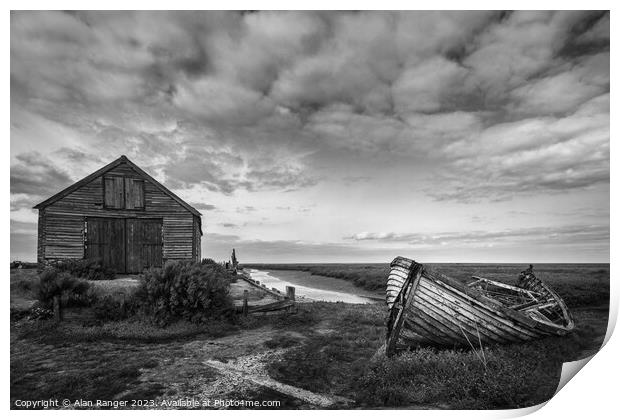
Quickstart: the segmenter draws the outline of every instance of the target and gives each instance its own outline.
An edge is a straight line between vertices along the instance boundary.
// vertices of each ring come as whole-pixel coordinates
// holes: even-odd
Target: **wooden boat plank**
[[[398,339],[404,318],[403,319],[404,308],[396,308],[397,314],[392,313],[388,322],[388,337],[386,345],[386,352],[389,356],[393,351]],[[413,270],[409,273],[405,287],[408,287],[405,294],[401,294],[403,302],[407,301],[415,291],[419,283],[422,273],[422,268],[421,266],[414,272]]]
[[[411,268],[415,261],[411,260],[402,258],[396,258],[390,265],[391,269],[399,268],[403,269],[407,271]]]
[[[475,303],[468,302],[462,299],[457,295],[452,294],[429,282],[423,282],[421,285],[424,289],[435,294],[448,301],[455,307],[454,310],[458,312],[457,307],[462,311],[467,312],[475,317],[482,318],[487,323],[502,331],[506,331],[506,333],[517,337],[521,340],[525,340],[539,337],[538,333],[529,329],[524,326],[520,326],[508,319],[499,316],[487,310],[482,306],[476,307]]]
[[[405,283],[406,279],[401,278],[401,277],[390,275],[388,278],[388,283],[392,283],[399,284],[401,285]]]
[[[453,341],[459,338],[458,335],[447,327],[439,322],[427,313],[424,309],[417,307],[413,308],[408,308],[407,313],[408,317],[417,323],[425,326],[427,331],[444,340]]]
[[[449,314],[446,316],[459,317],[464,317],[462,321],[467,322],[471,325],[478,325],[479,330],[488,330],[490,335],[497,337],[498,340],[511,341],[521,341],[533,338],[533,336],[529,336],[521,333],[510,328],[499,327],[494,324],[484,312],[477,312],[471,308],[467,308],[463,306],[459,306],[446,299],[443,303],[442,310]],[[436,306],[438,306],[442,304],[438,299],[437,295],[427,289],[420,288],[420,294],[429,299],[433,299]]]
[[[414,332],[419,332],[419,334],[425,336],[428,341],[444,346],[454,344],[454,340],[451,338],[444,335],[437,331],[437,329],[431,325],[427,323],[420,317],[415,314],[410,316],[406,318],[402,329],[407,329]]]
[[[425,293],[420,288],[416,296],[420,299],[425,301],[429,310],[435,312],[440,317],[444,318],[444,323],[452,321],[455,328],[462,328],[473,337],[477,338],[478,332],[482,339],[488,343],[497,342],[504,343],[516,341],[521,341],[518,337],[506,335],[485,323],[483,319],[477,318],[470,315],[466,316],[446,306],[439,307],[440,302]]]
[[[499,334],[486,326],[482,320],[478,319],[472,319],[452,311],[448,312],[442,310],[448,308],[443,308],[439,309],[436,304],[435,300],[423,294],[418,293],[416,298],[423,300],[427,312],[434,317],[442,319],[442,323],[450,327],[454,334],[462,338],[464,333],[467,334],[469,339],[477,341],[479,336],[481,340],[488,344],[496,342],[501,343],[505,343],[519,341],[523,340],[519,337]]]
[[[440,273],[433,273],[429,275],[436,281],[443,283],[443,286],[456,291],[462,295],[466,296],[470,299],[476,300],[479,304],[504,316],[504,318],[510,318],[514,321],[518,321],[526,325],[531,328],[547,334],[557,334],[558,329],[562,329],[565,327],[558,325],[552,326],[538,322],[521,312],[515,311],[488,297],[474,289],[470,289],[454,280]]]
[[[504,319],[509,318],[513,318],[513,321],[517,320],[531,328],[537,328],[538,323],[520,312],[514,311],[501,305],[497,302],[473,290],[464,289],[464,286],[460,285],[457,286],[454,281],[449,282],[445,282],[437,278],[433,278],[434,281],[438,282],[441,286],[453,291],[467,300],[471,302],[475,302],[480,306],[485,308],[495,313]]]
[[[399,276],[401,276],[406,279],[409,274],[409,269],[407,268],[399,267],[398,266],[390,268],[390,273]]]
[[[417,294],[414,298],[418,304],[418,308],[424,315],[424,319],[435,327],[440,326],[442,332],[457,342],[464,344],[467,344],[467,338],[477,340],[477,336],[475,332],[470,329],[469,325],[461,325],[453,320],[447,320],[438,313],[436,309],[434,309]],[[484,339],[488,342],[488,337]]]
[[[443,337],[461,342],[464,341],[463,334],[453,325],[450,326],[443,323],[435,317],[434,317],[432,313],[429,313],[428,308],[419,306],[410,306],[407,311],[412,316],[417,317],[416,320],[421,321],[435,329],[432,331],[438,336]],[[414,295],[414,299],[419,304],[419,299]]]

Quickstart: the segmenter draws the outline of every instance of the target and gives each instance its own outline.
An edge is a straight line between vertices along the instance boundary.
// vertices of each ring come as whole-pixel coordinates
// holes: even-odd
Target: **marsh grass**
[[[58,324],[51,320],[32,322],[25,322],[14,328],[18,339],[30,339],[46,345],[59,345],[69,342],[85,342],[89,343],[100,342],[149,343],[162,343],[192,339],[198,336],[214,338],[221,337],[238,331],[239,327],[228,322],[218,321],[203,325],[181,320],[169,325],[165,328],[143,319],[136,317],[129,319],[90,325],[78,322],[67,322]]]
[[[580,312],[576,313],[577,327],[574,333],[566,337],[553,337],[533,342],[503,346],[488,346],[484,348],[485,363],[470,349],[442,349],[422,348],[402,353],[390,359],[376,350],[384,343],[384,314],[380,305],[360,305],[330,304],[314,308],[326,322],[322,322],[307,335],[307,339],[287,351],[280,359],[269,364],[269,374],[280,381],[316,392],[341,395],[353,399],[358,407],[410,407],[429,406],[465,409],[510,408],[531,406],[547,400],[552,396],[557,386],[563,362],[577,359],[593,353],[600,347],[606,328],[606,311]],[[320,330],[332,330],[325,335]]]
[[[11,401],[23,397],[26,389],[28,398],[33,400],[62,399],[67,398],[73,401],[81,399],[93,401],[98,400],[112,400],[117,395],[131,387],[139,388],[139,398],[146,399],[159,395],[161,384],[150,384],[144,385],[139,382],[140,369],[156,367],[158,363],[154,360],[142,357],[124,357],[122,364],[117,360],[99,360],[96,366],[86,367],[79,363],[74,363],[71,370],[54,371],[42,370],[37,366],[33,366],[21,360],[12,360],[11,373]],[[127,402],[129,398],[121,398]]]

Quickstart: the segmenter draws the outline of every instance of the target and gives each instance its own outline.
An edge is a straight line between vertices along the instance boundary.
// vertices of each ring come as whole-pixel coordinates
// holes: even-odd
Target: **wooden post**
[[[244,316],[247,316],[248,312],[248,298],[249,294],[248,290],[244,290],[243,297],[243,305],[242,312]]]
[[[53,304],[54,318],[56,322],[61,322],[63,319],[62,306],[61,297],[60,295],[56,295],[53,299]]]
[[[120,308],[123,315],[126,315],[126,297],[124,292],[120,292]]]
[[[295,301],[295,287],[290,286],[286,286],[286,294],[287,298],[293,301]]]

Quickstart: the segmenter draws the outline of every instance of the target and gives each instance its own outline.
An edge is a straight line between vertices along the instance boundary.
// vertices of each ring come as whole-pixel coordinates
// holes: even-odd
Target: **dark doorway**
[[[154,267],[161,267],[162,263],[162,221],[158,219],[126,219],[126,256],[126,268],[128,273],[135,273],[142,272],[145,268]]]
[[[162,219],[139,219],[103,218],[96,217],[87,219],[87,228],[85,257],[101,259],[104,265],[114,270],[118,273],[138,273],[149,267],[160,267],[162,263]]]

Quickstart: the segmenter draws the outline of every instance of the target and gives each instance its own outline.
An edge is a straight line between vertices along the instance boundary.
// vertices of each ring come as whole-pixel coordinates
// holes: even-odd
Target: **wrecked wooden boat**
[[[442,347],[464,346],[475,347],[491,344],[503,344],[528,341],[551,335],[565,335],[574,328],[574,321],[565,303],[551,288],[534,275],[532,266],[520,274],[517,286],[479,277],[473,277],[473,281],[466,284],[429,269],[414,261],[403,257],[397,257],[392,261],[387,283],[386,300],[389,310],[386,349],[388,356],[404,349],[426,345]]]

